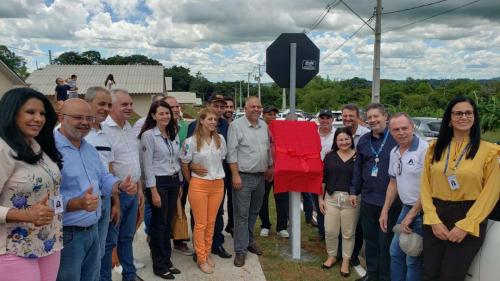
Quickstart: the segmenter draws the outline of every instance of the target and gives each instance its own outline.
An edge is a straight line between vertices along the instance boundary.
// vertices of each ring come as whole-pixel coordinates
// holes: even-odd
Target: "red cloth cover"
[[[317,130],[317,126],[314,122],[279,120],[272,121],[269,127],[270,129],[274,161],[274,192],[278,193],[291,191],[300,192],[308,192],[320,194],[323,177],[323,163],[320,158],[321,144],[320,138]]]

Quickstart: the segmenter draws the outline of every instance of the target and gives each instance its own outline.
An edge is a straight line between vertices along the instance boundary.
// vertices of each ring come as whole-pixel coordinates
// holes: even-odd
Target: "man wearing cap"
[[[390,268],[392,281],[405,281],[421,280],[422,257],[416,256],[410,256],[411,253],[406,253],[409,249],[407,248],[403,250],[400,246],[400,237],[405,234],[416,233],[420,235],[422,234],[423,215],[421,211],[421,205],[419,197],[420,191],[420,179],[426,152],[428,146],[427,142],[420,140],[413,132],[414,125],[409,116],[405,113],[397,113],[392,116],[389,122],[390,133],[397,142],[397,146],[392,149],[390,153],[389,171],[390,180],[387,189],[384,205],[382,209],[379,221],[382,231],[387,232],[388,218],[388,212],[397,195],[401,199],[403,206],[397,221],[401,235],[396,232],[392,240],[390,247],[391,264]]]
[[[274,194],[276,208],[277,218],[277,222],[276,231],[278,236],[284,238],[288,238],[289,234],[287,230],[288,220],[288,208],[289,210],[288,201],[288,191],[287,192]],[[268,202],[270,190],[274,183],[273,178],[265,180],[265,192],[261,209],[260,210],[259,215],[261,222],[261,229],[260,236],[267,237],[269,233],[271,227],[271,223],[269,219],[269,209]],[[276,117],[279,111],[276,107],[272,106],[267,106],[263,108],[263,118],[265,122],[269,125],[271,121],[276,120]],[[272,142],[272,138],[270,141]]]
[[[222,258],[231,258],[232,256],[223,248],[224,236],[222,232],[224,227],[223,215],[224,209],[223,211],[224,200],[223,200],[218,211],[215,224],[212,246],[212,253],[217,255]],[[226,107],[226,103],[223,96],[219,94],[213,94],[210,98],[207,106],[215,111],[218,119],[217,128],[217,132],[223,136],[226,141],[227,137],[229,125],[225,118],[222,118]],[[208,169],[198,164],[190,164],[190,167],[193,172],[202,176],[206,175]],[[187,136],[188,137],[192,136],[196,126],[196,122],[189,124]],[[230,173],[228,165],[224,161],[223,165],[226,175]],[[226,185],[227,180],[225,183],[225,190],[231,187]]]

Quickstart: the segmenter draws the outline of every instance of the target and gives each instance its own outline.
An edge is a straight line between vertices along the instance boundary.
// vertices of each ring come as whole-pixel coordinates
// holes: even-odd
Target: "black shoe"
[[[232,257],[232,255],[227,252],[222,245],[217,248],[212,248],[212,250],[211,252],[216,255],[217,255],[222,258],[227,259]]]
[[[134,279],[131,280],[133,281],[143,281],[145,280],[140,277],[136,275],[134,278]]]
[[[236,253],[234,260],[234,262],[233,262],[236,267],[242,267],[245,263],[245,258],[246,258],[244,254]]]
[[[340,275],[345,278],[349,277],[350,276],[350,272],[346,272],[348,273],[340,271]]]
[[[367,273],[366,275],[358,279],[355,280],[357,281],[371,281],[373,280]]]
[[[155,275],[163,279],[169,279],[167,280],[175,279],[175,277],[171,272],[167,272],[163,274],[156,274],[155,272]]]
[[[169,272],[173,274],[180,274],[181,272],[180,270],[172,266],[172,267],[169,268]]]
[[[195,252],[193,255],[193,260],[196,264],[197,262],[197,256]]]
[[[259,246],[254,242],[254,243],[248,246],[247,249],[250,252],[254,254],[259,255],[259,256],[263,254],[263,253]]]

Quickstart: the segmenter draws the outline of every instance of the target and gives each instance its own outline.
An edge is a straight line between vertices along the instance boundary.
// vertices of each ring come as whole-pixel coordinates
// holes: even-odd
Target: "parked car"
[[[437,138],[441,124],[441,119],[439,118],[425,117],[414,117],[412,119],[415,125],[415,129],[420,132],[425,136],[427,141]]]
[[[481,248],[472,263],[469,269],[465,281],[490,281],[499,280],[500,272],[500,268],[498,265],[499,258],[498,253],[498,249],[500,249],[500,222],[490,219],[487,227],[485,240]]]

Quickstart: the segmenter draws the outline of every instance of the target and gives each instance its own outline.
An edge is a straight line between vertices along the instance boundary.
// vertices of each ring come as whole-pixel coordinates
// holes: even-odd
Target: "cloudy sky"
[[[340,48],[346,39],[363,25],[362,21],[342,4],[334,6],[315,29],[311,31],[311,27],[325,12],[325,8],[337,0],[102,0],[2,0],[0,4],[0,42],[27,59],[30,69],[48,64],[48,49],[56,56],[64,51],[77,51],[98,50],[103,56],[141,54],[157,59],[167,67],[175,64],[189,67],[193,74],[200,70],[210,81],[228,80],[246,80],[249,72],[254,76],[258,73],[257,64],[265,65],[265,50],[280,33],[307,31],[310,38],[321,50],[320,75],[334,79],[346,79],[356,76],[371,79],[373,59],[373,31],[366,26]],[[449,0],[421,8],[398,13],[390,12],[435,2],[439,0],[383,0],[382,37],[381,77],[389,79],[422,78],[485,78],[500,77],[500,0],[481,0],[456,10],[413,25],[404,26],[467,4],[474,0]],[[372,16],[376,0],[345,0],[365,21]],[[263,81],[270,81],[269,77],[263,74]],[[265,73],[265,66],[261,66],[261,72]]]

